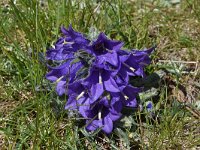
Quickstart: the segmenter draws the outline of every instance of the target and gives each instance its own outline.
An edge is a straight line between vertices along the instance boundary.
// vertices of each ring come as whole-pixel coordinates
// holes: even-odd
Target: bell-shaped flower
[[[111,94],[115,97],[118,97],[121,101],[123,105],[123,106],[132,107],[137,107],[138,103],[137,105],[137,100],[136,98],[139,92],[141,92],[141,88],[134,87],[130,85],[125,85],[127,86],[121,86],[120,88],[120,92],[118,93],[113,93]]]
[[[104,63],[106,62],[116,67],[118,64],[118,60],[119,62],[118,58],[117,51],[121,49],[120,48],[123,46],[123,43],[119,41],[117,41],[111,40],[106,37],[104,33],[100,33],[96,41],[93,42],[92,47],[91,45],[92,51],[91,49],[92,53],[96,56],[96,58],[99,62],[100,63]]]
[[[62,26],[61,29],[61,31],[66,38],[65,40],[68,42],[72,42],[76,43],[80,45],[86,45],[90,43],[90,42],[82,33],[74,31],[74,30],[71,25],[70,25],[68,29],[66,29],[66,28]]]
[[[93,101],[95,101],[102,95],[104,91],[111,92],[120,92],[120,91],[116,82],[112,76],[112,72],[109,71],[102,68],[99,68],[95,66],[92,66],[90,69],[90,71],[88,77],[85,79],[83,84],[89,89],[90,89],[91,93],[91,98],[92,96]]]
[[[62,32],[64,36],[59,38],[51,49],[47,50],[46,55],[47,59],[52,60],[63,60],[68,59],[72,57],[74,53],[75,52],[82,49],[85,49],[85,51],[88,51],[87,47],[90,42],[84,35],[78,32],[74,31],[72,27],[71,28],[71,24],[68,29],[61,27],[61,32]]]
[[[137,64],[138,63],[143,67],[144,67],[150,64],[151,62],[151,61],[150,57],[149,57],[151,53],[155,50],[156,46],[154,46],[150,48],[145,50],[131,50],[132,55],[133,53],[134,60]]]
[[[87,108],[83,109],[80,110],[80,113],[84,115],[82,116],[87,119],[86,124],[86,129],[89,131],[93,131],[99,128],[102,128],[103,131],[108,134],[113,130],[113,121],[114,121],[118,120],[121,116],[121,114],[117,112],[122,111],[120,110],[114,110],[116,109],[120,109],[117,107],[112,107],[109,103],[108,99],[105,97],[104,96],[101,100],[96,103],[95,103],[91,106]],[[113,103],[115,103],[114,101]]]
[[[77,81],[73,83],[68,85],[68,89],[67,94],[68,94],[68,98],[67,102],[65,106],[65,109],[78,110],[79,106],[82,106],[87,104],[88,105],[89,105],[90,99],[87,89],[80,83],[83,81],[78,80],[80,81]]]
[[[151,49],[141,51],[137,50],[132,50],[128,55],[125,53],[119,56],[121,64],[120,71],[119,69],[119,74],[127,81],[129,81],[129,76],[139,76],[144,77],[145,75],[144,71],[144,67],[150,64],[150,60],[149,55],[155,48],[156,47],[149,48]]]
[[[61,96],[61,95],[66,94],[67,90],[67,84],[73,83],[74,82],[76,78],[76,74],[78,70],[79,70],[83,67],[83,63],[82,62],[78,62],[71,64],[71,61],[67,61],[67,62],[59,66],[55,67],[48,67],[52,70],[46,74],[46,78],[51,81],[57,83],[56,88],[57,93]]]
[[[133,108],[138,107],[137,99],[138,93],[141,92],[142,88],[134,87],[129,83],[129,76],[138,76],[143,77],[145,76],[144,69],[146,65],[150,64],[150,58],[149,56],[155,48],[155,47],[145,50],[140,51],[136,50],[129,50],[131,51],[122,50],[123,42],[108,39],[104,33],[100,33],[96,41],[90,42],[82,33],[76,32],[70,25],[68,29],[61,27],[62,36],[55,43],[46,53],[46,57],[52,65],[48,65],[49,71],[46,75],[46,78],[52,82],[56,83],[56,90],[59,96],[66,94],[68,98],[65,107],[65,109],[78,111],[80,115],[86,119],[86,129],[89,131],[93,131],[99,128],[101,128],[104,132],[109,134],[113,129],[113,122],[120,119],[123,107],[131,107]],[[152,109],[152,103],[149,103],[146,107],[148,111]],[[51,67],[56,65],[56,67]]]

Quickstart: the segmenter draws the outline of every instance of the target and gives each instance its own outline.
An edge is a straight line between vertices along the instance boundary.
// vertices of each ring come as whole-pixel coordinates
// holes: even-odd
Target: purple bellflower
[[[76,76],[76,72],[83,67],[83,66],[82,62],[78,62],[71,65],[70,66],[71,62],[72,61],[67,61],[67,62],[57,67],[50,67],[50,66],[48,67],[52,70],[50,72],[46,74],[46,78],[51,81],[57,83],[56,90],[59,96],[64,95],[62,94],[66,94],[67,91],[65,90],[67,89],[66,86],[67,82],[69,84],[73,82],[74,82]]]
[[[156,47],[141,51],[135,50],[122,50],[123,42],[108,39],[104,33],[100,33],[97,39],[91,42],[81,33],[76,32],[70,25],[68,29],[61,27],[61,31],[63,36],[58,39],[52,47],[46,53],[47,60],[57,64],[55,67],[48,65],[49,71],[46,75],[46,78],[52,82],[56,83],[56,91],[59,96],[64,94],[68,96],[68,99],[65,106],[65,109],[72,110],[77,110],[80,115],[86,120],[86,129],[89,131],[93,131],[99,128],[104,132],[108,134],[111,133],[114,127],[114,122],[120,119],[122,109],[125,107],[129,107],[133,108],[138,107],[137,98],[138,93],[142,91],[142,88],[134,87],[129,83],[129,76],[138,76],[145,77],[144,69],[146,65],[150,64],[150,60],[149,56]]]
[[[109,104],[109,101],[105,96],[98,101],[99,102],[94,104],[89,107],[85,108],[85,110],[83,109],[80,110],[80,113],[85,115],[82,116],[85,118],[87,118],[86,123],[86,128],[88,131],[92,131],[97,129],[98,128],[102,128],[102,130],[106,133],[110,133],[113,129],[113,122],[117,120],[121,117],[121,113],[118,113],[121,111],[119,107],[115,107],[117,106],[114,104],[118,102],[112,102],[112,105]]]
[[[151,101],[147,101],[146,104],[146,108],[148,112],[152,111],[153,107],[153,103]]]
[[[46,56],[47,60],[52,60],[50,61],[58,62],[59,65],[55,67],[50,67],[52,66],[48,65],[50,72],[46,74],[46,78],[51,81],[57,83],[56,92],[57,90],[58,95],[62,96],[60,95],[66,94],[67,85],[66,84],[74,82],[74,81],[76,77],[76,72],[82,68],[84,63],[85,62],[79,61],[74,63],[75,60],[76,62],[77,56],[76,58],[75,52],[80,50],[83,51],[83,50],[87,51],[87,47],[90,42],[89,40],[85,38],[82,34],[73,30],[71,26],[67,29],[63,28],[62,26],[61,30],[64,36],[59,38],[58,40],[53,47],[46,52]]]
[[[123,45],[123,43],[118,41],[111,40],[106,37],[104,33],[100,33],[96,41],[94,41],[91,47],[92,47],[92,51],[95,56],[96,56],[96,60],[98,60],[100,64],[107,63],[108,63],[116,67],[118,64],[118,58],[117,51],[120,50],[120,49]]]
[[[89,40],[84,37],[84,35],[78,32],[74,31],[72,27],[71,26],[67,29],[66,29],[63,27],[61,27],[61,32],[62,32],[64,36],[59,38],[53,47],[47,51],[46,55],[47,59],[52,60],[65,60],[70,59],[75,57],[73,57],[74,52],[75,52],[81,49],[85,49],[88,45],[90,42]]]

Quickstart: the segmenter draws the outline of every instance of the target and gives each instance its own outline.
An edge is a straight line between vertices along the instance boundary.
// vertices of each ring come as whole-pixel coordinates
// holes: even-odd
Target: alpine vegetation
[[[93,131],[99,128],[104,132],[108,134],[112,132],[113,128],[113,123],[121,118],[122,114],[122,109],[125,107],[137,108],[138,106],[137,98],[138,93],[142,91],[142,88],[132,86],[129,82],[131,76],[145,77],[144,68],[151,62],[149,56],[155,48],[155,47],[145,50],[122,50],[123,42],[112,40],[106,37],[105,33],[100,33],[95,41],[90,41],[81,33],[74,31],[70,25],[68,29],[61,27],[62,36],[59,38],[51,48],[46,51],[46,59],[50,61],[48,65],[49,71],[46,75],[46,78],[52,82],[56,82],[56,91],[59,96],[66,95],[67,99],[65,109],[72,110],[76,110],[86,121],[86,131]]]

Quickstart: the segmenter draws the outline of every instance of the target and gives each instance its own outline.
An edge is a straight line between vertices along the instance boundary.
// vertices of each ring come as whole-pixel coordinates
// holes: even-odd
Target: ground
[[[12,1],[3,0],[0,4],[0,84],[0,149],[48,149],[52,148],[59,149],[170,149],[200,149],[200,113],[200,28],[200,4],[199,0],[160,0],[156,1],[146,0],[145,1],[133,0],[125,1],[121,0],[101,1],[79,0],[75,1],[71,0],[47,1],[34,1],[20,0]],[[102,133],[98,133],[88,134],[84,129],[80,120],[73,118],[69,118],[67,111],[63,109],[64,101],[57,97],[54,91],[53,87],[49,87],[49,83],[44,77],[47,71],[44,57],[46,49],[56,40],[60,33],[59,29],[61,25],[67,26],[70,24],[78,31],[89,35],[90,28],[94,28],[98,31],[104,32],[110,38],[123,41],[125,48],[131,48],[142,49],[157,45],[156,51],[151,55],[152,63],[145,71],[149,75],[157,71],[163,71],[164,75],[159,80],[158,86],[156,88],[157,94],[147,99],[154,102],[154,111],[157,117],[149,118],[147,114],[143,114],[136,112],[129,117],[128,121],[120,123],[110,136]]]

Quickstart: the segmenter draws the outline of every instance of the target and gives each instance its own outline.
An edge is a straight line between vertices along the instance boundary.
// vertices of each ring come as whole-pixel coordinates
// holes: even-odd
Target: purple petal
[[[83,84],[88,87],[91,87],[92,83],[93,84],[99,83],[99,71],[95,70],[93,69],[95,68],[91,68],[90,71],[89,76],[84,80]]]
[[[87,44],[85,45],[89,44],[90,41],[83,36],[84,35],[80,33],[73,30],[72,26],[70,25],[68,29],[64,28],[62,25],[61,30],[61,31],[64,35],[68,36],[69,40],[68,38],[69,41],[74,41],[75,43],[82,44]]]
[[[66,94],[67,90],[66,89],[66,81],[62,81],[62,80],[58,82],[56,88],[56,90],[59,96],[63,96],[61,95]]]
[[[74,109],[72,110],[79,108],[79,109],[80,113],[82,114],[81,112],[85,112],[86,108],[90,107],[89,106],[89,98],[85,96],[82,97],[77,100],[77,95],[75,94],[71,95],[70,94],[67,102],[65,106],[65,109]],[[80,111],[81,110],[82,108],[82,111]]]
[[[129,77],[127,72],[127,68],[126,67],[122,65],[122,66],[119,71],[119,73],[123,79],[124,81],[128,83],[129,81]]]
[[[70,81],[69,83],[71,83],[75,80],[76,76],[76,73],[83,67],[83,63],[82,62],[78,62],[73,64],[69,67]]]
[[[138,68],[135,72],[136,75],[139,76],[145,77],[145,74],[143,69],[142,68]]]
[[[127,100],[124,100],[125,106],[133,107],[137,107],[137,101],[136,97],[139,92],[141,92],[141,89],[139,88],[137,88],[129,85],[125,87],[123,91],[124,93],[128,98]]]
[[[65,106],[65,109],[73,109],[71,110],[77,109],[77,106],[76,95],[70,95]]]
[[[117,53],[113,52],[114,53],[108,53],[104,55],[100,56],[103,57],[99,59],[103,59],[107,62],[114,66],[117,66],[118,64],[118,58]]]
[[[55,67],[47,66],[51,69],[53,69],[51,71],[46,74],[46,78],[49,80],[54,82],[55,81],[60,78],[60,77],[65,76],[68,74],[68,70],[70,63],[70,61],[67,62],[57,67]]]
[[[119,41],[109,40],[104,33],[100,33],[100,34],[97,40],[98,42],[98,40],[103,42],[105,47],[106,48],[110,50],[120,50],[120,49],[123,45],[123,43]]]
[[[104,81],[104,86],[107,91],[112,92],[120,92],[120,91],[114,79],[110,77],[108,80]]]
[[[125,106],[132,107],[137,107],[137,102],[136,98],[130,98],[132,99],[125,100]]]
[[[155,50],[156,46],[154,46],[150,48],[145,50],[137,50],[133,49],[132,52],[135,53],[141,53],[145,54],[145,53],[149,55]]]
[[[86,125],[86,130],[91,131],[93,131],[97,129],[98,128],[103,126],[102,120],[93,120],[91,123],[91,120],[87,120],[86,123],[87,127]]]
[[[91,95],[93,100],[91,101],[93,102],[97,100],[103,93],[104,92],[103,85],[104,84],[96,83],[98,84],[93,84],[91,88]]]
[[[76,93],[78,95],[83,92],[85,88],[84,87],[81,83],[83,81],[80,80],[75,82],[74,82],[70,84],[68,84],[68,95],[70,95]]]
[[[111,112],[114,113],[120,113],[122,109],[123,104],[122,103],[121,98],[120,100],[120,95],[116,94],[119,96],[113,96],[111,100],[111,108],[112,108]]]
[[[137,94],[140,92],[141,92],[141,88],[130,86],[132,85],[129,85],[124,88],[124,93],[129,96]]]
[[[118,74],[115,78],[115,80],[118,86],[121,86],[129,84],[126,82],[128,81],[126,81],[122,78],[120,74]]]
[[[88,117],[90,114],[90,103],[91,99],[88,97],[83,98],[85,97],[83,97],[78,100],[79,104],[79,112],[84,118],[88,118]]]
[[[153,108],[153,103],[151,101],[147,101],[146,104],[146,108],[148,112],[152,110]]]
[[[100,100],[99,104],[102,104],[104,107],[109,108],[110,106],[107,98],[105,97],[104,97]]]
[[[119,119],[122,115],[121,113],[111,112],[109,114],[109,119],[110,117],[112,121],[115,121]]]
[[[102,129],[104,132],[108,134],[112,132],[113,128],[113,122],[110,117],[105,117],[103,120],[103,125],[104,125]]]
[[[61,32],[66,35],[68,35],[68,31],[63,25],[61,28]]]
[[[123,56],[119,56],[120,63],[121,62],[125,62],[129,57],[129,55],[121,55]]]

